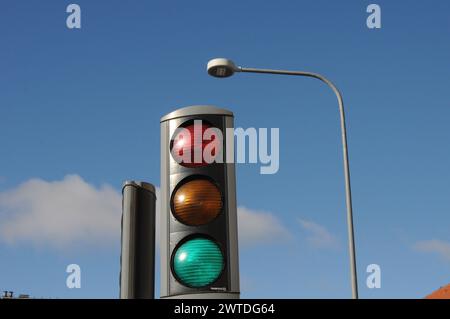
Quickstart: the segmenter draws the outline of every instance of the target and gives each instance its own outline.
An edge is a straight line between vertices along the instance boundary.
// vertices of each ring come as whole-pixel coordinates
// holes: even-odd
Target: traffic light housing
[[[227,152],[234,152],[233,115],[230,111],[210,106],[192,106],[176,110],[161,118],[161,240],[161,298],[239,298],[239,284],[235,171],[234,161],[227,162]]]

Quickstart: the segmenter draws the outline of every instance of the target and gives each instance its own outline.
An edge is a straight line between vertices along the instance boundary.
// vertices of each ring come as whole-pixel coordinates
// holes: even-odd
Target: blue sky
[[[213,57],[230,57],[241,66],[306,70],[325,74],[342,90],[347,109],[349,149],[353,192],[360,295],[365,298],[419,298],[450,282],[450,168],[450,110],[448,88],[450,81],[450,3],[446,1],[377,1],[382,11],[382,29],[368,30],[366,8],[370,1],[250,1],[242,2],[180,1],[75,1],[82,9],[82,29],[70,30],[65,26],[67,1],[2,1],[0,5],[0,218],[0,288],[39,297],[82,298],[114,298],[118,297],[120,193],[122,182],[127,179],[145,180],[159,186],[159,118],[178,107],[208,103],[233,110],[237,127],[280,127],[280,171],[274,175],[259,175],[259,165],[237,166],[238,202],[244,215],[260,222],[263,234],[241,226],[241,288],[243,297],[342,298],[350,297],[343,175],[338,111],[334,95],[324,84],[312,79],[243,74],[229,79],[213,79],[205,73],[206,62]],[[65,284],[65,267],[74,262],[82,268],[82,288],[69,290]],[[365,284],[367,264],[380,264],[382,272],[382,289],[368,289]]]

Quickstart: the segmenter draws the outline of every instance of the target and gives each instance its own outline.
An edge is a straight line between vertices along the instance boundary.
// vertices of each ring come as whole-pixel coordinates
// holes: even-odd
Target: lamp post
[[[207,65],[208,74],[214,77],[222,78],[229,77],[238,72],[271,74],[301,76],[309,77],[318,79],[327,84],[333,91],[337,98],[339,107],[341,130],[341,134],[343,150],[343,156],[345,180],[347,215],[350,267],[352,294],[353,299],[358,299],[357,277],[353,222],[352,203],[349,166],[346,128],[344,106],[342,95],[335,85],[329,80],[320,74],[309,72],[266,69],[248,68],[237,66],[230,60],[222,58],[217,58],[209,61]]]

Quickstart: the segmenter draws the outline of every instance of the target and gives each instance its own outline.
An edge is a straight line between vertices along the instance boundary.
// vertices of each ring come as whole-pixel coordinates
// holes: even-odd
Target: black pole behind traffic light
[[[122,191],[123,196],[122,207],[122,220],[121,225],[122,229],[121,244],[120,298],[123,299],[154,299],[155,254],[155,204],[156,200],[155,189],[153,185],[148,183],[142,182],[128,181],[124,183]]]

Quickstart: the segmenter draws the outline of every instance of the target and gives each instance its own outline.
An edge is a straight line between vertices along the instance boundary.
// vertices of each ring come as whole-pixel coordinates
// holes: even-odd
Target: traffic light
[[[233,113],[229,111],[210,106],[192,106],[176,110],[161,118],[161,240],[161,298],[239,298],[239,283],[235,172],[234,161],[227,161],[227,151],[234,155]]]

